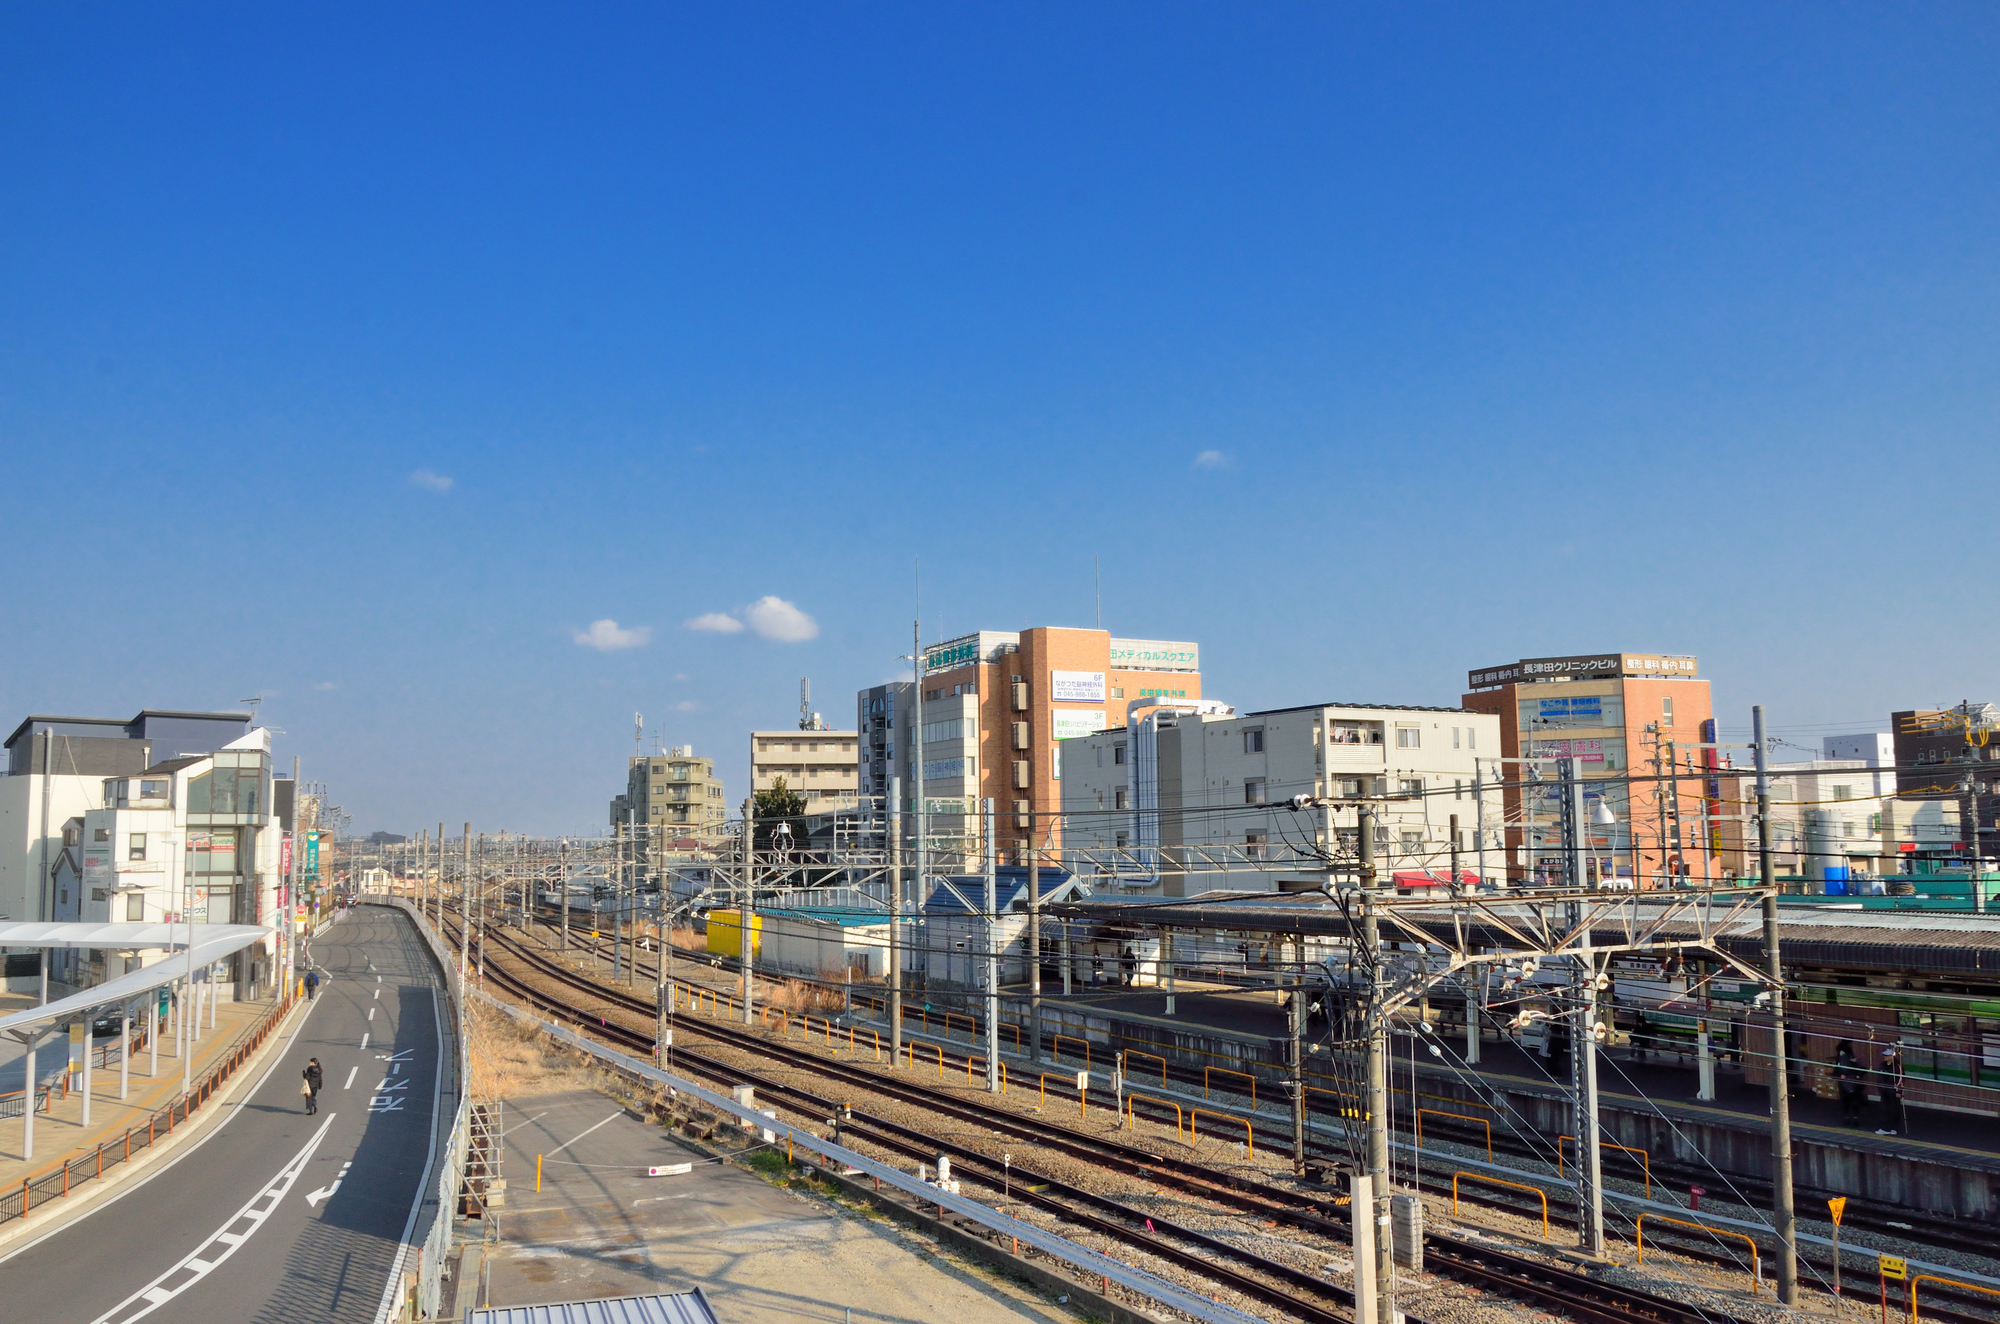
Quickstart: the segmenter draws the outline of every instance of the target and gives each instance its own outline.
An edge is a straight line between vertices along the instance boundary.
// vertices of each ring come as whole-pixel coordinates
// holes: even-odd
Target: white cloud
[[[572,638],[577,645],[607,652],[644,646],[649,642],[651,632],[649,627],[620,628],[615,620],[607,618],[594,621],[587,631],[577,631]]]
[[[437,473],[428,469],[418,469],[409,475],[409,481],[412,485],[429,491],[441,493],[449,491],[454,487],[454,481],[451,477]]]
[[[674,704],[674,711],[691,713],[702,710],[702,705],[692,700],[685,700]]]
[[[1200,469],[1222,469],[1230,467],[1230,462],[1227,456],[1221,451],[1211,449],[1200,452],[1193,461],[1192,467]]]
[[[715,613],[711,612],[691,619],[685,622],[686,628],[693,630],[729,634],[741,632],[745,628],[742,622],[724,613]]]
[[[676,673],[668,679],[674,682],[683,682],[689,679],[688,673]]]
[[[322,692],[334,691],[337,687],[336,683],[331,681],[322,681],[314,684],[312,689]]]
[[[762,637],[781,642],[800,642],[816,638],[820,629],[815,620],[792,603],[770,594],[743,610],[751,628]]]

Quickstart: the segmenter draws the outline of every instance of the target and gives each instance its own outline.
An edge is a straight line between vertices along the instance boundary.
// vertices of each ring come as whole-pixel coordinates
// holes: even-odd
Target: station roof
[[[56,1001],[0,1017],[0,1033],[26,1034],[47,1025],[61,1024],[107,1006],[125,1003],[181,977],[189,968],[187,955],[176,954]],[[192,966],[200,968],[250,946],[274,931],[258,925],[193,925]],[[113,928],[166,930],[170,926],[129,924],[101,926],[81,925],[0,925],[0,930],[29,927],[48,928]],[[179,946],[185,947],[189,926],[171,926],[180,929]],[[34,945],[17,936],[11,940],[14,945]],[[163,940],[149,945],[165,946]]]
[[[2000,914],[1947,914],[1786,905],[1780,914],[1780,946],[1785,963],[1871,972],[2000,979]],[[1106,924],[1330,938],[1348,938],[1351,929],[1343,909],[1324,896],[1216,891],[1185,898],[1090,899],[1051,904],[1048,914]],[[1437,934],[1440,941],[1450,942],[1461,923],[1467,940],[1501,947],[1510,941],[1506,934],[1466,916],[1455,918],[1451,904],[1441,901],[1431,905],[1398,907],[1404,922]],[[1722,934],[1719,946],[1746,963],[1762,963],[1764,948],[1760,915],[1752,911]],[[1691,937],[1693,926],[1667,923],[1658,932],[1666,939]],[[1605,942],[1619,938],[1619,931],[1600,927]]]

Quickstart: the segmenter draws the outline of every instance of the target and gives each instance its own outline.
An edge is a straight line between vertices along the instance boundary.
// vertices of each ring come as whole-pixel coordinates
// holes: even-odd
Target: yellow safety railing
[[[1910,1318],[1913,1324],[1918,1320],[1917,1284],[1923,1281],[1927,1281],[1996,1296],[2000,1296],[2000,1290],[1968,1282],[1943,1277],[1935,1275],[1919,1274],[1910,1279],[1908,1287]]]
[[[1488,1119],[1471,1117],[1458,1114],[1444,1112],[1440,1110],[1418,1108],[1416,1116],[1415,1138],[1417,1146],[1421,1148],[1423,1135],[1422,1128],[1423,1117],[1427,1114],[1432,1116],[1464,1121],[1484,1126],[1486,1131],[1486,1145],[1490,1162],[1494,1160],[1491,1123]]]
[[[916,1065],[916,1054],[919,1047],[929,1047],[936,1053],[940,1079],[944,1077],[944,1056],[942,1048],[938,1045],[922,1044],[916,1041],[911,1041],[905,1044],[905,1049],[909,1064],[913,1069]]]
[[[1600,1141],[1600,1147],[1618,1150],[1637,1157],[1641,1165],[1646,1199],[1650,1199],[1650,1168],[1649,1155],[1642,1150],[1607,1141]],[[1564,1174],[1566,1170],[1564,1164],[1564,1142],[1576,1143],[1576,1137],[1564,1135],[1558,1135],[1558,1153],[1559,1175]]]
[[[1752,1286],[1753,1296],[1757,1294],[1761,1280],[1761,1271],[1756,1243],[1747,1235],[1695,1222],[1677,1219],[1648,1211],[1639,1215],[1635,1222],[1635,1235],[1638,1263],[1643,1265],[1643,1228],[1645,1220],[1650,1217],[1658,1221],[1705,1232],[1711,1235],[1728,1237],[1743,1240],[1749,1248],[1752,1261]]]
[[[1127,1049],[1126,1054],[1127,1058],[1136,1057],[1146,1057],[1159,1063],[1161,1084],[1164,1088],[1167,1084],[1167,1064],[1165,1059],[1157,1055]]]
[[[1535,1187],[1469,1172],[1455,1172],[1452,1180],[1453,1202],[1453,1215],[1457,1216],[1459,1205],[1459,1183],[1462,1178],[1525,1191],[1536,1195],[1541,1201],[1545,1240],[1551,1238],[1547,1194]]]
[[[1039,1106],[1046,1106],[1046,1083],[1050,1074],[1056,1074],[1059,1079],[1067,1079],[1074,1083],[1074,1078],[1062,1073],[1042,1072],[1039,1079]],[[1080,1115],[1087,1118],[1087,1097],[1084,1091],[1079,1091]]]
[[[975,1084],[973,1068],[975,1062],[983,1067],[985,1063],[985,1057],[976,1055],[968,1055],[965,1060],[969,1085]],[[1004,1060],[998,1063],[999,1071],[1000,1093],[1007,1093],[1008,1081],[1007,1065]]]
[[[1059,1060],[1061,1043],[1066,1041],[1083,1046],[1086,1067],[1090,1067],[1090,1043],[1086,1040],[1056,1034],[1053,1038],[1053,1048],[1054,1054]]]
[[[1248,1119],[1237,1118],[1231,1115],[1195,1108],[1190,1115],[1188,1125],[1191,1146],[1197,1142],[1198,1119],[1206,1111],[1211,1117],[1223,1122],[1240,1122],[1245,1126],[1246,1136],[1246,1157],[1254,1157],[1254,1135],[1251,1123]]]
[[[1249,1096],[1254,1110],[1256,1106],[1256,1077],[1250,1073],[1228,1068],[1205,1066],[1203,1070],[1204,1098],[1208,1098],[1210,1094],[1210,1073],[1217,1072],[1241,1077],[1250,1082]]]
[[[1177,1140],[1185,1129],[1185,1115],[1180,1104],[1170,1101],[1129,1093],[1126,1097],[1126,1118],[1125,1127],[1132,1130],[1134,1123],[1133,1105],[1140,1099],[1172,1107],[1176,1113],[1176,1134]]]
[[[1331,1090],[1309,1085],[1305,1087],[1308,1094],[1315,1092],[1326,1094],[1342,1101],[1351,1101],[1358,1106],[1359,1101],[1358,1097],[1343,1091]],[[1342,1117],[1356,1119],[1363,1117],[1363,1111],[1357,1106],[1349,1106],[1344,1102],[1334,1110]]]

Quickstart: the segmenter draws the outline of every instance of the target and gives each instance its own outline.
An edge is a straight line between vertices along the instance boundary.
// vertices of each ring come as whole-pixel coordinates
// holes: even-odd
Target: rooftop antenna
[[[635,757],[643,757],[643,717],[641,713],[635,712],[634,716],[635,736]]]
[[[810,731],[824,730],[825,726],[820,714],[810,711],[810,685],[809,678],[801,677],[799,729]]]

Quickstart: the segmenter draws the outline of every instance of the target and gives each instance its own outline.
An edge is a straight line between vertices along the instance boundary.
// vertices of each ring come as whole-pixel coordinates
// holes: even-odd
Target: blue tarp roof
[[[1003,865],[996,869],[996,903],[1001,913],[1010,910],[1017,899],[1025,908],[1028,870],[1025,866]],[[926,914],[972,914],[949,887],[937,886],[923,905]],[[977,874],[948,876],[946,880],[975,907],[983,904],[984,876]],[[1061,869],[1042,867],[1039,876],[1039,889],[1044,903],[1050,900],[1056,891],[1073,881],[1073,875]]]

